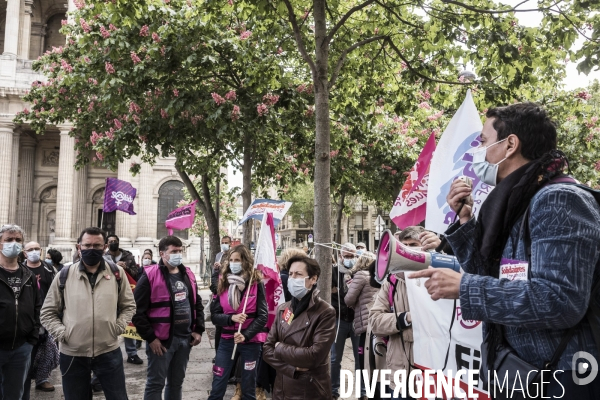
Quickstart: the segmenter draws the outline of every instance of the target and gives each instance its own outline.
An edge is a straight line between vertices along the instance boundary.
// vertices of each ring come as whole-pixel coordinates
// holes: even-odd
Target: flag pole
[[[99,228],[102,229],[103,224],[103,220],[104,212],[102,208],[101,219]]]
[[[253,272],[250,277],[249,284],[246,290],[246,297],[245,297],[243,309],[242,314],[245,314],[250,290],[252,284],[253,274],[254,276]],[[256,251],[254,259],[253,271],[256,267],[256,261],[258,258],[258,256],[260,248],[257,243],[260,243],[260,237],[259,235],[259,239],[256,243]],[[237,343],[236,343],[233,350],[231,360],[234,360],[237,347]],[[241,333],[242,324],[239,324],[238,331],[238,333]],[[267,217],[267,213],[265,210],[263,217],[263,219]],[[262,233],[262,228],[261,230],[261,235]]]

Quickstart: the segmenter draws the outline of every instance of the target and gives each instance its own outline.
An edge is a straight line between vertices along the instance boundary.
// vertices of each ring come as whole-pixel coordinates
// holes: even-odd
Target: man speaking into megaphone
[[[514,391],[513,382],[508,382],[513,392],[489,393],[495,398],[559,398],[583,400],[600,398],[600,379],[594,370],[583,379],[577,370],[577,353],[584,352],[599,360],[600,324],[598,285],[600,278],[600,208],[591,189],[579,184],[564,172],[569,170],[565,155],[557,149],[557,134],[555,125],[539,105],[530,102],[489,109],[481,135],[481,145],[473,154],[473,170],[483,183],[496,186],[482,206],[478,218],[473,218],[471,192],[463,180],[453,182],[446,201],[461,219],[448,228],[446,238],[465,273],[461,273],[448,269],[428,269],[408,274],[408,278],[429,278],[425,285],[433,299],[460,299],[462,319],[483,321],[482,362],[488,365],[481,370],[483,378],[490,372],[499,374],[521,372],[524,394]],[[544,376],[538,373],[527,374],[527,369],[538,371],[543,368],[552,372]],[[544,391],[534,396],[530,390],[535,384]],[[496,381],[491,381],[491,391],[495,386]]]

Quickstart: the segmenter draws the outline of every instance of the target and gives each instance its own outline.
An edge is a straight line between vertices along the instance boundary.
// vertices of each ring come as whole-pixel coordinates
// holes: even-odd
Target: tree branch
[[[178,162],[176,162],[175,167],[186,188],[194,200],[197,200],[203,214],[205,214],[207,209],[202,197],[198,192],[196,188],[190,178],[188,174],[182,168]]]
[[[548,10],[552,7],[557,5],[563,1],[561,0],[558,1],[551,6],[542,8],[530,9],[517,9],[517,7],[525,3],[527,1],[524,1],[512,8],[507,10],[490,10],[480,9],[460,2],[455,0],[442,0],[443,3],[453,4],[474,12],[478,13],[489,14],[495,14],[517,12],[536,12],[544,10]]]
[[[404,24],[412,27],[416,29],[420,29],[422,28],[412,23],[405,20],[391,7],[378,0],[376,0],[376,3],[387,10],[391,13],[400,21]]]
[[[386,41],[402,61],[406,64],[408,69],[415,74],[421,78],[427,80],[431,82],[447,84],[456,85],[462,85],[462,86],[471,84],[471,82],[465,82],[440,80],[429,77],[421,73],[414,68],[411,64],[404,56],[400,50],[393,42],[390,37],[386,37]]]
[[[354,50],[366,44],[380,40],[385,40],[389,37],[380,35],[376,36],[358,42],[351,46],[345,49],[341,54],[337,62],[335,67],[334,72],[330,80],[329,85],[330,89],[334,85],[337,79],[348,54]]]
[[[327,35],[325,43],[329,43],[332,39],[335,34],[345,23],[354,13],[361,10],[371,4],[377,0],[368,0],[352,8],[337,22],[331,30],[329,34]]]
[[[298,23],[297,19],[292,6],[289,0],[283,0],[286,6],[288,13],[289,19],[293,29],[295,38],[296,40],[297,46],[302,56],[305,61],[309,66],[314,77],[317,73],[316,66],[314,62],[308,53],[305,46]]]

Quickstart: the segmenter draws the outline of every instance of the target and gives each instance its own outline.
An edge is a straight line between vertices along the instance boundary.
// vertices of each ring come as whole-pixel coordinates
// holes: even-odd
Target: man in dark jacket
[[[139,269],[132,253],[120,248],[120,240],[116,234],[108,234],[107,239],[108,249],[104,257],[108,259],[124,269],[126,273],[132,280],[137,281],[139,277]],[[127,362],[132,364],[139,365],[143,364],[143,360],[138,356],[137,351],[136,340],[131,338],[124,338],[124,345],[127,356]]]
[[[337,318],[336,331],[336,339],[331,348],[331,364],[332,386],[332,394],[334,399],[339,397],[341,362],[347,337],[351,339],[355,361],[355,369],[360,370],[359,357],[359,336],[355,335],[353,330],[354,310],[348,307],[344,300],[346,294],[348,290],[346,277],[349,279],[349,271],[354,265],[356,261],[356,248],[352,243],[347,243],[342,246],[340,254],[340,262],[332,269],[332,280],[331,303],[335,310]],[[362,384],[361,391],[361,397],[366,395],[365,388]]]
[[[545,381],[549,387],[543,391],[543,397],[588,400],[600,398],[600,378],[596,367],[581,381],[578,371],[586,357],[599,359],[598,344],[594,339],[593,327],[600,324],[598,316],[587,312],[589,307],[599,305],[600,295],[593,296],[592,289],[600,280],[600,207],[588,187],[573,184],[573,179],[565,175],[567,160],[563,153],[558,151],[556,127],[541,107],[532,103],[521,103],[489,110],[481,135],[481,148],[473,156],[473,171],[485,183],[495,187],[483,204],[477,217],[473,215],[470,187],[460,180],[453,181],[447,198],[448,204],[458,214],[459,220],[448,228],[446,237],[465,273],[460,273],[444,268],[423,270],[412,274],[408,278],[429,278],[425,284],[433,299],[460,299],[462,319],[483,321],[484,345],[488,352],[488,365],[493,365],[499,347],[510,345],[519,358],[532,365],[532,369],[549,368],[546,364],[556,354],[558,362],[550,368],[561,371]],[[567,346],[561,351],[556,352],[563,339]],[[515,382],[508,382],[505,386],[514,390]]]
[[[0,374],[0,396],[6,399],[21,399],[25,382],[31,361],[31,351],[38,340],[40,325],[40,312],[42,301],[35,276],[29,269],[18,264],[17,258],[22,249],[24,233],[20,227],[15,225],[3,225],[0,229],[0,310]]]
[[[176,400],[182,398],[182,386],[191,348],[199,344],[204,330],[204,309],[193,272],[181,263],[183,243],[177,237],[167,236],[159,241],[159,253],[161,258],[158,265],[147,267],[138,282],[134,294],[137,310],[133,318],[133,323],[141,337],[147,341],[146,353],[148,357],[147,380],[144,399],[161,399],[166,379],[166,391],[165,398]]]

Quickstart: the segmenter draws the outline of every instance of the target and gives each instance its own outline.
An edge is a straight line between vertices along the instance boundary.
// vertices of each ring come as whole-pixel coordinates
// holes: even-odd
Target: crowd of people
[[[600,194],[570,178],[565,155],[556,150],[556,129],[544,110],[535,104],[526,103],[488,110],[479,150],[473,156],[473,171],[484,183],[496,186],[475,218],[470,186],[460,179],[451,184],[447,201],[458,217],[445,234],[439,236],[419,226],[409,226],[395,234],[396,240],[413,250],[444,252],[455,256],[463,267],[461,272],[442,268],[389,274],[382,282],[375,279],[376,258],[363,243],[345,243],[330,265],[320,265],[300,249],[285,249],[277,260],[286,303],[270,311],[261,272],[255,268],[252,252],[244,245],[231,246],[231,237],[223,237],[211,278],[210,318],[216,329],[210,400],[223,400],[228,382],[238,381],[233,400],[263,400],[269,391],[274,399],[335,399],[339,398],[341,364],[347,339],[351,342],[356,370],[409,370],[415,368],[413,322],[420,317],[411,313],[406,284],[408,279],[428,278],[424,284],[433,299],[460,299],[463,319],[483,321],[482,373],[528,368],[555,371],[555,381],[545,382],[536,375],[524,385],[538,384],[546,390],[533,396],[514,397],[502,392],[492,398],[558,398],[597,399],[600,395],[600,379],[594,375],[584,385],[576,376],[577,355],[584,353],[598,360],[600,340]],[[94,227],[84,229],[78,239],[75,263],[62,265],[62,254],[50,249],[43,260],[40,244],[25,241],[25,232],[15,224],[0,227],[0,398],[7,400],[29,399],[32,379],[37,390],[53,391],[49,372],[59,366],[66,400],[91,399],[95,385],[100,386],[108,400],[128,399],[119,337],[131,322],[146,343],[147,373],[144,400],[180,399],[191,349],[200,343],[205,329],[205,313],[194,271],[182,264],[182,242],[174,235],[159,240],[157,262],[150,248],[144,252],[139,266],[130,252],[120,248],[119,238]],[[323,268],[332,268],[331,299],[322,299],[317,286]],[[126,362],[143,364],[137,353],[142,342],[125,337]],[[521,280],[504,276],[502,265],[522,265],[528,272]],[[395,383],[380,381],[376,396],[383,390],[395,399],[403,398]],[[358,397],[367,399],[364,381]]]

